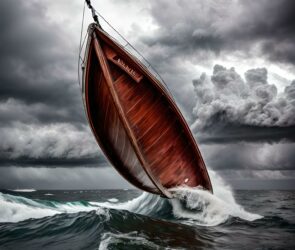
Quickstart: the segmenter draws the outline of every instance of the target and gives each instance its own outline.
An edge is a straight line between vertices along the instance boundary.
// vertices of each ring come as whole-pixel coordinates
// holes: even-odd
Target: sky
[[[151,62],[165,81],[191,128],[209,169],[215,171],[236,189],[295,189],[295,2],[291,0],[213,0],[150,0],[92,0],[93,6]],[[96,143],[88,125],[83,107],[78,79],[79,44],[83,6],[83,0],[43,1],[0,0],[0,7],[0,176],[0,189],[32,188],[37,189],[66,189],[133,188],[109,164]],[[87,25],[92,22],[88,8],[85,13],[85,22],[82,38],[86,33]],[[103,21],[101,26],[115,36]]]

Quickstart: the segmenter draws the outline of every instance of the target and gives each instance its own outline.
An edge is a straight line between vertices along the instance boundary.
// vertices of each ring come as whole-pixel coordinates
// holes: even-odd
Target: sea
[[[248,249],[295,249],[295,191],[265,190],[233,190],[220,179],[215,179],[213,194],[198,188],[179,187],[171,190],[174,198],[169,199],[137,190],[36,190],[32,189],[8,190],[0,190],[0,249],[43,249],[96,249],[100,250],[107,249]]]

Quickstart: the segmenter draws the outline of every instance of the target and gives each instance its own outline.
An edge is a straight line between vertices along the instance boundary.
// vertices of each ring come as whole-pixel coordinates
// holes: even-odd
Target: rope
[[[172,96],[173,96],[168,86],[161,76],[158,72],[142,54],[118,31],[97,11],[95,9],[92,5],[90,0],[85,0],[84,5],[83,12],[81,29],[80,42],[79,52],[78,67],[80,66],[80,60],[84,63],[83,59],[81,57],[81,53],[86,36],[85,37],[83,43],[81,44],[84,22],[85,4],[85,2],[90,10],[91,10],[92,16],[97,25],[101,28],[101,26],[98,19],[98,15],[101,19],[103,19],[105,23],[119,35],[126,43],[125,47],[124,48],[129,45],[147,64],[147,68],[151,68],[158,77],[165,87],[170,94]],[[80,76],[79,70],[78,68],[79,85],[81,85],[80,80]]]
[[[94,20],[101,29],[101,27],[99,23],[98,16],[96,15],[96,11],[92,5],[90,0],[85,0],[86,3],[88,7],[91,11],[92,12],[92,16]]]
[[[85,3],[84,1],[83,10],[81,25],[80,38],[79,45],[79,49],[78,66],[78,82],[79,86],[81,86],[81,82],[80,69],[80,60],[82,65],[84,64],[84,60],[82,59],[81,54],[82,49],[85,39],[85,37],[83,43],[82,42],[82,37],[84,26],[85,9]]]

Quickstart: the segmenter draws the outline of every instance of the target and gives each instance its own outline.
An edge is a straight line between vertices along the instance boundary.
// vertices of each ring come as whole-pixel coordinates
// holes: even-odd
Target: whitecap
[[[200,188],[180,187],[174,188],[170,190],[175,198],[170,200],[173,208],[173,212],[174,216],[180,219],[184,219],[183,221],[187,224],[195,224],[209,226],[215,226],[225,222],[230,217],[235,217],[243,219],[243,220],[252,221],[263,218],[262,216],[257,214],[248,212],[240,205],[236,202],[230,186],[226,185],[220,176],[219,176],[214,172],[210,170],[210,175],[214,190],[214,194]]]
[[[117,198],[111,198],[107,200],[110,202],[115,203],[119,201]]]
[[[9,191],[20,192],[34,192],[38,190],[33,189],[12,189]]]
[[[159,212],[163,212],[163,209],[167,209],[166,203],[168,202],[171,206],[174,217],[182,223],[206,226],[216,226],[225,222],[231,217],[234,217],[249,221],[257,220],[262,218],[262,216],[257,214],[246,211],[241,205],[237,204],[230,186],[225,183],[222,178],[212,171],[209,172],[214,189],[214,194],[199,188],[184,187],[184,186],[171,189],[169,191],[173,193],[174,199],[165,199],[157,195],[155,195],[144,192],[138,197],[123,203],[99,202],[91,202],[91,204],[120,210],[127,210],[131,212],[146,215],[156,214]]]
[[[79,202],[71,202],[59,203],[61,202],[42,203],[42,201],[29,199],[24,197],[0,193],[0,222],[17,222],[32,218],[42,218],[48,216],[52,216],[57,214],[66,213],[75,213],[85,211],[93,211],[100,209],[100,207],[93,205],[93,206]]]
[[[109,247],[113,244],[124,243],[125,240],[129,241],[132,246],[138,246],[139,250],[141,246],[145,246],[145,248],[154,249],[159,249],[160,247],[153,242],[149,240],[148,240],[146,236],[142,234],[140,234],[136,231],[133,232],[116,234],[108,232],[102,234],[101,241],[98,250],[102,250],[109,249]]]

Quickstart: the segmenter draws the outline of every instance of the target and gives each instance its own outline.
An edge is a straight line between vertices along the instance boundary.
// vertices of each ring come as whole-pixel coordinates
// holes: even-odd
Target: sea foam
[[[213,187],[214,187],[214,195],[204,189],[181,186],[169,190],[173,193],[173,199],[165,199],[159,196],[144,192],[138,197],[129,201],[115,204],[108,202],[91,202],[91,204],[110,208],[114,209],[127,210],[131,212],[149,216],[163,212],[163,209],[167,209],[167,202],[171,205],[173,214],[175,218],[186,224],[193,224],[205,226],[215,226],[226,222],[231,217],[235,217],[248,221],[252,221],[263,218],[260,215],[248,212],[240,205],[236,201],[230,186],[225,183],[222,178],[213,171],[209,171]]]
[[[101,213],[106,211],[99,207],[95,206],[88,206],[79,202],[69,202],[63,203],[46,201],[42,202],[43,201],[34,200],[23,197],[0,193],[0,222],[17,222],[33,218],[40,218],[54,215],[64,213],[75,213],[85,211],[99,210]]]
[[[35,200],[19,196],[0,193],[0,222],[16,222],[32,218],[41,218],[47,216],[51,216],[62,213],[73,213],[96,210],[98,214],[104,213],[108,213],[108,208],[120,210],[128,210],[129,212],[141,214],[147,216],[163,219],[167,218],[176,220],[181,223],[188,224],[192,224],[206,226],[215,226],[225,222],[231,217],[236,217],[244,220],[251,221],[262,218],[260,215],[248,212],[235,201],[233,193],[230,187],[214,172],[210,170],[210,175],[214,190],[214,194],[198,188],[180,187],[170,189],[174,198],[170,199],[166,199],[159,196],[144,192],[138,197],[125,202],[119,202],[114,198],[104,202],[83,202],[78,201],[74,202],[62,202]]]
[[[175,198],[170,200],[173,207],[173,212],[176,217],[185,219],[185,224],[195,224],[209,226],[215,226],[225,222],[230,217],[236,217],[244,220],[251,221],[262,218],[260,215],[248,212],[241,206],[236,201],[234,197],[233,192],[229,186],[225,184],[221,177],[211,170],[210,175],[214,190],[214,194],[204,190],[196,188],[182,187],[175,188],[170,190]]]

